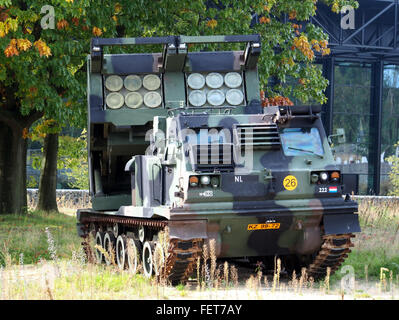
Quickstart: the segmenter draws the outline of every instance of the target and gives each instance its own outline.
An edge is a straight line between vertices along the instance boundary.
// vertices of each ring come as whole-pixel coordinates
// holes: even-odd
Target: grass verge
[[[363,200],[359,202],[359,217],[362,233],[356,234],[356,238],[353,241],[354,247],[340,269],[332,276],[332,281],[340,280],[346,273],[344,266],[349,266],[353,268],[356,279],[374,280],[379,281],[381,277],[381,272],[389,274],[392,272],[392,276],[396,279],[399,275],[399,202],[388,201],[381,203],[371,200]]]
[[[77,252],[81,246],[81,239],[77,236],[76,225],[76,218],[55,212],[46,213],[42,211],[32,211],[24,215],[0,215],[0,266],[4,266],[7,264],[32,264],[37,263],[42,259],[49,260],[51,257],[46,231],[46,227],[50,231],[54,241],[57,245],[56,253],[59,258],[71,258],[72,252]]]

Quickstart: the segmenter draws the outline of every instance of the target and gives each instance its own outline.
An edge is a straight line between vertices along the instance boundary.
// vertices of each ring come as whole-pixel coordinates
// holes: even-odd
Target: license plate
[[[249,224],[247,230],[260,230],[275,229],[279,229],[280,227],[280,223],[267,223],[263,224]]]

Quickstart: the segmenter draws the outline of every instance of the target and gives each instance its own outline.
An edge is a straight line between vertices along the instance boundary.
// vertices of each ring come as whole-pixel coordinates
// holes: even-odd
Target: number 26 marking
[[[289,175],[290,176],[286,176],[283,181],[283,185],[286,190],[293,190],[297,187],[298,183],[298,182],[295,176]]]

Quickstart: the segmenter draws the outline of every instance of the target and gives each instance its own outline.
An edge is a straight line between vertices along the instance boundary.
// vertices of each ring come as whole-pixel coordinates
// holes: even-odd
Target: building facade
[[[353,175],[358,182],[358,194],[387,194],[390,188],[389,177],[392,161],[389,156],[399,156],[399,94],[399,67],[398,28],[399,0],[360,0],[358,9],[345,8],[340,14],[333,13],[330,8],[322,4],[318,5],[317,15],[310,22],[322,28],[329,36],[330,56],[318,56],[317,61],[323,69],[324,76],[330,81],[326,93],[329,102],[324,106],[322,117],[328,135],[332,136],[337,161],[340,165],[343,173]]]

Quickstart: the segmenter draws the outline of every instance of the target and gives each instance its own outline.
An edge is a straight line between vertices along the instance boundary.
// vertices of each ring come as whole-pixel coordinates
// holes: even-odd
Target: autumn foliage
[[[261,91],[261,103],[262,107],[279,106],[291,106],[295,105],[293,103],[288,97],[278,96],[267,98],[265,96],[265,92],[263,91]]]
[[[93,35],[97,37],[101,36],[103,32],[102,31],[101,29],[97,27],[93,27],[92,31]]]
[[[213,19],[210,19],[207,23],[206,25],[212,29],[214,29],[217,25],[218,24],[217,20]]]
[[[64,19],[63,19],[57,22],[57,29],[61,30],[62,29],[66,29],[69,25],[68,21]]]
[[[49,47],[45,42],[40,39],[38,41],[34,42],[34,46],[38,49],[40,56],[44,56],[48,57],[51,56],[51,51]]]

